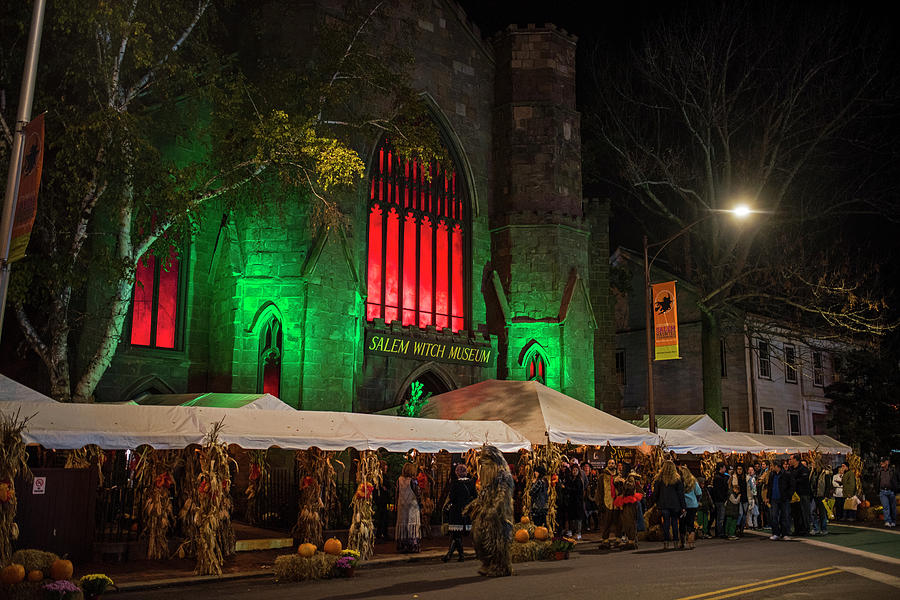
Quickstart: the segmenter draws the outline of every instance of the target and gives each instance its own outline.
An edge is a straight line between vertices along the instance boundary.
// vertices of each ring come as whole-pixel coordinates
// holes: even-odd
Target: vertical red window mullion
[[[404,208],[407,209],[409,208],[409,201],[410,175],[410,161],[406,159],[405,164],[404,193]]]
[[[391,208],[387,216],[387,230],[385,260],[385,322],[389,323],[398,319],[399,291],[399,215],[395,208]]]
[[[419,327],[423,328],[433,323],[432,303],[433,291],[432,286],[433,282],[432,269],[432,249],[433,229],[430,217],[424,216],[421,221],[420,228],[419,263]]]
[[[131,343],[137,345],[151,346],[152,307],[155,265],[155,257],[149,252],[140,258],[136,267],[132,316]]]
[[[387,153],[387,162],[386,166],[387,176],[386,175],[387,183],[387,188],[386,199],[389,203],[394,201],[392,193],[392,152],[389,150]]]
[[[454,332],[461,331],[464,327],[463,294],[463,250],[462,227],[458,224],[453,227],[452,236],[452,302],[451,306],[452,312],[452,323],[451,327]]]
[[[167,263],[160,265],[159,280],[157,295],[156,333],[155,346],[159,348],[175,349],[175,343],[179,265],[179,259],[175,248],[170,245]]]
[[[402,317],[401,321],[403,325],[415,325],[416,319],[415,313],[416,299],[416,236],[417,224],[414,214],[411,212],[406,214],[404,222],[403,261],[403,292]]]
[[[372,320],[381,317],[382,295],[382,209],[376,204],[371,207],[369,217],[369,236],[367,282],[367,320]]]
[[[449,311],[448,267],[450,256],[448,244],[448,233],[446,221],[441,220],[436,231],[436,245],[435,258],[436,270],[435,293],[436,305],[435,310],[436,314],[435,324],[439,330],[450,326],[448,317]]]

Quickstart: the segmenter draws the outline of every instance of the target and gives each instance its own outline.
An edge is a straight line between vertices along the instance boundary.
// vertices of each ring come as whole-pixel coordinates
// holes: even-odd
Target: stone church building
[[[588,404],[617,413],[619,390],[615,383],[609,289],[608,202],[582,198],[581,125],[575,99],[576,38],[552,26],[510,27],[487,40],[453,0],[399,1],[392,4],[390,19],[415,33],[412,77],[453,158],[455,172],[399,157],[385,138],[365,140],[356,148],[369,169],[350,200],[342,200],[347,227],[315,231],[309,225],[307,208],[286,206],[267,211],[211,211],[169,271],[152,259],[141,262],[132,310],[116,355],[96,392],[97,401],[123,401],[151,393],[225,392],[246,393],[270,392],[298,409],[374,412],[401,404],[415,380],[436,394],[488,379],[537,379]],[[320,0],[304,8],[312,12],[333,10],[336,3]]]

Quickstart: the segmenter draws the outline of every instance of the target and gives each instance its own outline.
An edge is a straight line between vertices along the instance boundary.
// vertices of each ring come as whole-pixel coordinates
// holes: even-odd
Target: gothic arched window
[[[467,287],[465,262],[468,215],[463,197],[463,186],[455,171],[446,170],[438,163],[425,166],[416,161],[399,157],[385,138],[376,150],[370,177],[368,211],[367,293],[366,316],[368,322],[381,317],[387,322],[400,321],[404,325],[416,325],[422,329],[433,324],[438,330],[449,328],[455,332],[466,328],[465,291]]]
[[[150,251],[140,258],[136,267],[132,304],[130,339],[131,345],[170,349],[176,348],[177,335],[180,261],[175,246],[170,246],[168,256],[162,261]]]
[[[535,380],[541,383],[546,383],[546,364],[542,355],[538,352],[533,352],[529,357],[526,363],[526,379],[530,381]]]
[[[259,344],[259,363],[257,392],[266,393],[280,397],[280,385],[282,354],[282,330],[280,321],[274,316],[265,322],[260,331]]]

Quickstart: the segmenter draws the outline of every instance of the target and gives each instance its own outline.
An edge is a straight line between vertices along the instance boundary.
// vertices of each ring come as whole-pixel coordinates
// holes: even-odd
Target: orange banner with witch
[[[652,284],[652,290],[655,351],[655,360],[680,359],[679,346],[675,281]]]
[[[44,133],[44,118],[42,113],[26,125],[24,129],[24,144],[19,185],[13,225],[12,237],[8,261],[11,263],[24,258],[37,212],[37,201],[41,178],[43,159]]]

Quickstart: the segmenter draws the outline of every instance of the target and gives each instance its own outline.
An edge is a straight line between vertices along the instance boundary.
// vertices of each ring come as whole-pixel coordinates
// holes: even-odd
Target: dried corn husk
[[[12,552],[12,543],[18,536],[18,527],[14,521],[17,507],[17,500],[15,494],[14,483],[17,476],[22,475],[29,481],[32,476],[27,464],[27,457],[26,446],[23,442],[21,434],[26,428],[31,417],[22,417],[19,410],[14,415],[0,411],[0,485],[6,485],[5,501],[0,502],[0,565],[8,565]]]
[[[103,486],[103,474],[102,467],[106,460],[106,455],[100,447],[94,444],[90,444],[82,448],[68,451],[66,462],[64,468],[69,469],[86,469],[96,465],[98,474],[98,486]]]
[[[188,538],[177,551],[180,557],[191,551],[196,557],[197,562],[195,572],[200,575],[221,574],[224,557],[234,553],[235,543],[230,514],[232,504],[230,494],[231,481],[229,465],[233,461],[228,455],[226,445],[219,441],[219,435],[224,423],[214,423],[201,448],[193,450],[193,455],[189,454],[186,460],[186,472],[185,487],[190,488],[180,514],[185,525],[184,530]]]
[[[143,502],[142,506],[143,520],[142,536],[148,537],[148,559],[164,559],[169,557],[168,532],[174,520],[174,515],[170,490],[175,484],[173,473],[180,460],[179,452],[170,450],[155,450],[147,445],[139,449],[140,454],[135,475],[136,483],[139,489],[143,490]]]
[[[267,480],[269,474],[268,459],[268,450],[250,450],[248,453],[250,465],[249,482],[245,492],[247,498],[246,517],[248,523],[252,525],[258,523],[260,519],[259,511],[260,501],[259,503],[260,496],[264,488],[262,483]]]
[[[321,547],[323,540],[323,528],[326,522],[327,509],[337,505],[337,494],[334,468],[329,454],[317,448],[311,448],[307,450],[298,450],[296,459],[299,466],[299,484],[300,490],[297,522],[292,530],[293,537],[303,542],[309,542]]]
[[[364,560],[372,557],[374,553],[375,530],[374,525],[374,510],[372,502],[372,494],[375,488],[382,484],[382,472],[377,454],[372,451],[363,451],[360,456],[357,467],[357,478],[358,486],[351,503],[354,512],[349,533],[348,547],[359,552],[360,558]]]
[[[521,449],[518,454],[517,469],[523,487],[522,496],[522,505],[523,515],[530,515],[531,511],[532,501],[530,493],[534,467],[531,452],[526,449]]]
[[[549,443],[544,445],[534,447],[532,456],[533,468],[541,464],[546,470],[547,476],[552,483],[552,476],[557,474],[562,460],[562,455],[561,446],[553,443]],[[556,486],[551,483],[549,487],[549,493],[548,510],[546,518],[546,526],[551,533],[557,531],[557,523],[556,519],[557,511],[557,499]]]

